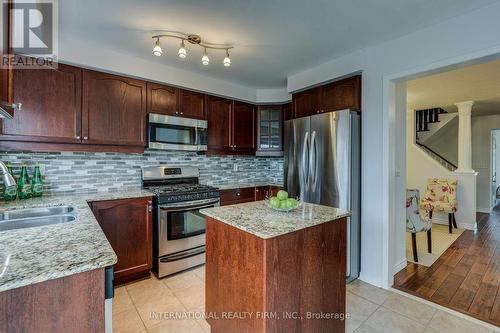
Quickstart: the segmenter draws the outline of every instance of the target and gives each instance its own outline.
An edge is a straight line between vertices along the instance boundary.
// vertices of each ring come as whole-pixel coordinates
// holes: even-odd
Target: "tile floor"
[[[203,319],[182,319],[172,320],[151,318],[151,311],[158,312],[204,312],[204,266],[160,280],[155,277],[116,288],[113,303],[113,332],[121,332],[139,333],[147,332],[180,333],[199,333],[210,332],[209,326]],[[410,333],[481,333],[494,331],[469,321],[452,315],[448,313],[393,292],[374,287],[361,281],[357,281],[347,286],[347,311],[351,316],[346,325],[346,332],[365,333],[371,332],[395,333],[399,332]]]

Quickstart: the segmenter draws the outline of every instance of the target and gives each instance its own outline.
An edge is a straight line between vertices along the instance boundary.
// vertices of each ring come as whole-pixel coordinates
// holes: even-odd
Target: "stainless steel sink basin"
[[[0,211],[0,232],[9,230],[42,226],[71,222],[76,220],[77,212],[75,208],[71,206],[53,206],[49,207],[42,207],[10,210]]]
[[[65,206],[38,207],[34,208],[19,209],[7,210],[0,214],[0,221],[5,220],[20,219],[34,217],[38,217],[60,215],[75,215],[76,210],[74,207],[65,205]]]

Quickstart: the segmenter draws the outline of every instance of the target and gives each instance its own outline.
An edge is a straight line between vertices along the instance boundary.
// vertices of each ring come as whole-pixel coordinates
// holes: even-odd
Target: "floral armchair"
[[[423,213],[425,214],[421,214],[419,204],[420,201],[419,190],[415,189],[407,189],[406,204],[406,230],[411,233],[412,242],[412,246],[414,261],[418,262],[417,248],[416,239],[416,233],[421,232],[427,232],[428,253],[432,253],[432,234],[431,236],[432,221],[424,209]]]
[[[434,211],[448,213],[449,233],[452,233],[453,227],[457,228],[455,213],[457,210],[457,203],[456,196],[457,180],[442,180],[433,178],[428,180],[427,189],[425,195],[420,204],[421,208],[428,212],[431,219]]]

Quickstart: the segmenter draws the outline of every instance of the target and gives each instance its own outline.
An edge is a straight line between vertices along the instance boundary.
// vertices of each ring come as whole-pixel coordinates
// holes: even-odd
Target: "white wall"
[[[396,141],[394,130],[396,126],[405,126],[405,122],[396,124],[389,107],[390,90],[395,88],[389,84],[390,80],[435,70],[441,67],[453,65],[500,53],[500,2],[451,19],[400,38],[341,57],[289,77],[288,82],[288,91],[296,91],[350,73],[362,71],[363,75],[362,104],[363,115],[362,142],[363,147],[362,158],[362,256],[361,279],[378,286],[389,287],[392,283],[392,269],[406,254],[397,252],[389,259],[390,249],[397,249],[395,238],[390,235],[389,221],[392,217],[392,204],[389,192],[393,179],[404,170],[397,170],[391,155],[395,145],[404,144],[404,137]],[[405,157],[398,155],[396,159]]]
[[[491,131],[494,129],[500,129],[500,114],[496,115],[475,117],[472,118],[472,168],[478,173],[477,184],[477,210],[481,212],[490,212],[491,199],[491,169],[492,165],[491,160]]]
[[[496,148],[494,154],[492,154],[495,159],[495,163],[492,163],[492,167],[494,168],[494,170],[492,169],[492,177],[494,172],[496,173],[495,178],[495,182],[491,182],[491,201],[490,205],[492,209],[495,204],[496,204],[496,189],[500,184],[500,130],[495,130],[493,131],[492,132],[492,137],[496,144]]]
[[[258,89],[227,81],[194,72],[159,64],[106,48],[88,41],[72,39],[62,39],[59,44],[59,60],[63,63],[81,66],[92,69],[144,79],[199,91],[230,98],[257,103],[283,102],[291,100],[291,96],[287,93],[286,89]]]

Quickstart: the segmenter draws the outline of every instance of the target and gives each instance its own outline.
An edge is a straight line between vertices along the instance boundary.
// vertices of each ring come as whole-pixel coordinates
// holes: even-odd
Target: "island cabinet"
[[[221,207],[202,210],[206,217],[206,311],[211,316],[207,319],[213,333],[256,333],[279,332],[301,333],[324,332],[340,333],[345,331],[346,257],[346,213],[339,215],[335,208],[305,204],[299,211],[285,214],[272,211],[260,201],[229,207]]]
[[[212,155],[253,155],[255,152],[255,107],[250,104],[231,100],[213,96],[207,96],[207,103],[208,137],[208,147],[207,154]]]
[[[116,285],[131,281],[148,275],[152,265],[152,198],[135,198],[133,199],[127,199],[91,202],[91,208],[96,218],[117,256],[118,260],[114,267],[115,278],[114,282]]]
[[[50,280],[0,292],[0,332],[92,332],[99,333],[105,331],[105,275],[104,268],[101,268],[64,277]]]
[[[309,116],[316,114],[341,110],[345,109],[349,109],[357,111],[361,111],[361,76],[357,75],[324,85],[293,94],[293,118],[297,118]]]

